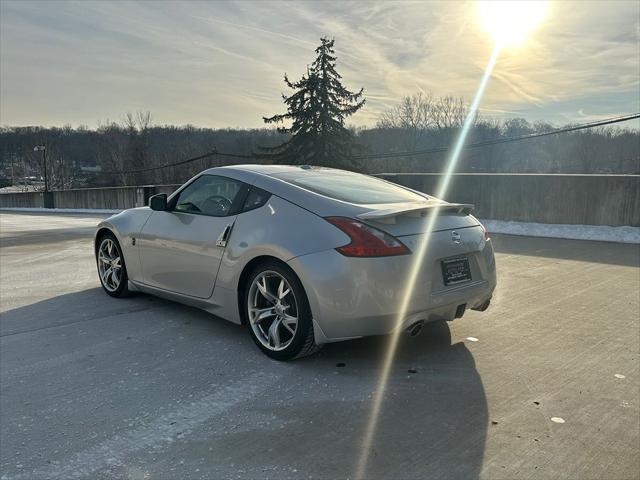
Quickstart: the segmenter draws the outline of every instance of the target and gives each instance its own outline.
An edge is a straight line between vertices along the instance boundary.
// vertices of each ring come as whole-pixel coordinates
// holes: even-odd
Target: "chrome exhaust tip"
[[[472,310],[483,312],[487,310],[489,308],[491,299],[488,299],[480,305],[472,308]]]
[[[419,335],[422,331],[424,324],[424,320],[420,320],[409,326],[406,330],[408,334],[412,337]]]

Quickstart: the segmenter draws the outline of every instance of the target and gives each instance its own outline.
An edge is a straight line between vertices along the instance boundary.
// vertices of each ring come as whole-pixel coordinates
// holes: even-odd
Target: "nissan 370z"
[[[149,207],[132,208],[100,222],[95,235],[95,252],[100,281],[107,294],[118,298],[139,290],[204,309],[224,319],[245,326],[258,347],[271,358],[285,360],[312,354],[324,343],[402,331],[418,332],[424,322],[447,321],[462,316],[466,309],[486,310],[497,282],[492,243],[484,227],[470,213],[472,205],[448,203],[425,194],[377,178],[336,169],[302,166],[267,166],[252,165],[214,168],[202,172],[169,196],[161,193],[150,198]],[[425,241],[424,256],[415,254]],[[407,285],[410,275],[415,281]]]

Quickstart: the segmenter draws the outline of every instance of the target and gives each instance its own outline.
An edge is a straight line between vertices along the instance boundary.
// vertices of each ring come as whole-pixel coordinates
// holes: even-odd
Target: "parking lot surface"
[[[388,339],[372,338],[328,345],[315,356],[288,363],[273,362],[258,351],[244,328],[221,320],[202,311],[141,294],[122,300],[104,295],[96,275],[91,239],[98,216],[0,213],[0,479],[65,478],[166,479],[175,478],[354,478]],[[500,283],[490,309],[484,313],[470,312],[449,324],[431,324],[418,338],[402,337],[391,372],[368,459],[366,478],[609,479],[638,478],[640,474],[640,368],[640,249],[637,245],[493,235]]]

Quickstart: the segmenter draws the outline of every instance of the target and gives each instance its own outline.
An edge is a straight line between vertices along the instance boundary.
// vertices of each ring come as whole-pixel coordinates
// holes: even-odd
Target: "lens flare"
[[[546,16],[548,8],[548,1],[502,1],[493,0],[489,1],[478,1],[477,6],[480,23],[487,32],[491,34],[496,44],[502,47],[516,47],[521,45],[530,33],[536,29]]]
[[[365,478],[369,455],[375,435],[390,371],[396,351],[402,325],[408,311],[417,279],[427,251],[430,237],[440,212],[440,207],[436,206],[426,219],[423,237],[414,253],[414,263],[407,279],[402,300],[396,320],[396,327],[390,337],[388,346],[384,358],[381,372],[373,398],[371,410],[363,439],[361,451],[356,468],[355,480]],[[474,123],[479,105],[496,62],[499,52],[499,47],[495,46],[482,78],[461,130],[457,138],[438,189],[436,197],[440,198],[444,197],[449,186],[450,180],[471,127]]]

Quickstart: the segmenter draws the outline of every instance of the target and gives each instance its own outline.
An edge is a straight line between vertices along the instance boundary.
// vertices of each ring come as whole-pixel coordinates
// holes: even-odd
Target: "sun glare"
[[[368,420],[355,473],[355,480],[361,480],[366,478],[366,471],[375,436],[384,398],[400,335],[402,323],[409,312],[410,305],[415,289],[417,279],[426,258],[430,238],[440,213],[440,206],[436,206],[426,218],[423,238],[418,242],[418,247],[414,253],[414,260],[405,285],[402,299],[396,319],[396,327],[390,338],[384,358],[377,385],[373,397],[371,409]],[[496,45],[491,56],[467,114],[463,125],[454,144],[441,180],[437,190],[437,197],[442,199],[446,196],[451,178],[453,174],[468,134],[475,120],[479,106],[498,58],[500,47]]]
[[[548,9],[548,1],[489,1],[478,1],[477,6],[481,24],[486,31],[491,34],[495,42],[500,48],[520,46],[525,40],[539,25],[545,17]]]
[[[482,24],[493,37],[495,44],[490,58],[468,111],[463,125],[454,144],[438,187],[436,196],[440,198],[446,197],[450,182],[470,130],[474,122],[482,99],[502,48],[513,47],[522,44],[525,39],[544,19],[548,6],[546,1],[478,1],[478,9]],[[433,231],[440,212],[440,207],[435,207],[425,221],[424,234],[414,254],[414,262],[405,284],[403,297],[396,320],[396,327],[390,338],[385,354],[373,398],[355,472],[355,480],[365,479],[371,450],[372,450],[389,378],[398,344],[402,324],[409,311],[411,300],[415,289],[417,278],[426,257],[430,236]]]

